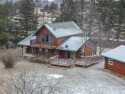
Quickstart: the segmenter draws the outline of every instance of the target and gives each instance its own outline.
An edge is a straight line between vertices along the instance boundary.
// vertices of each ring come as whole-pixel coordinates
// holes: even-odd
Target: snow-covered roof
[[[102,56],[110,58],[121,62],[125,63],[125,46],[124,45],[120,45],[122,46],[119,46],[107,52],[101,54]]]
[[[36,36],[32,36],[34,35],[32,34],[30,35],[18,43],[18,45],[30,46],[30,40],[32,40],[36,39]]]
[[[57,47],[57,49],[62,50],[74,51],[75,52],[79,50],[80,48],[85,42],[84,38],[76,36],[73,36],[68,39],[63,43]]]
[[[64,22],[50,23],[45,23],[35,34],[38,32],[39,32],[40,29],[44,26],[57,38],[59,38],[69,36],[80,34],[82,34],[83,33],[81,29],[72,21],[67,21],[69,22]]]

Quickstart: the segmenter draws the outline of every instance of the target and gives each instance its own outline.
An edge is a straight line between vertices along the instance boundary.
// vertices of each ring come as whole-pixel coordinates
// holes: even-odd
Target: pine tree
[[[117,32],[115,36],[116,40],[117,39],[118,42],[119,40],[120,34],[121,32],[125,32],[125,10],[124,12],[125,8],[125,1],[123,0],[116,1],[112,0],[96,0],[98,1],[97,8],[98,6],[97,10],[100,15],[100,19],[103,25],[103,29],[107,34],[108,38],[110,37],[109,34],[111,31],[110,31],[113,27]]]
[[[35,30],[36,29],[36,25],[35,22],[36,24],[35,13],[34,15],[35,11],[34,13],[35,9],[35,4],[33,0],[20,0],[20,4],[19,11],[21,15],[20,24],[21,22],[21,29],[26,30],[26,32],[30,30]]]
[[[77,7],[78,3],[76,0],[63,0],[63,3],[61,3],[61,7],[60,10],[61,14],[60,15],[56,20],[57,21],[73,21],[77,24],[78,24],[81,18],[80,13],[79,15],[78,5]]]

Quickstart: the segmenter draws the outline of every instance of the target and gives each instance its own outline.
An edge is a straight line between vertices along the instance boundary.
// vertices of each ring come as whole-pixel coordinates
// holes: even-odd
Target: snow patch
[[[55,74],[51,74],[49,75],[48,75],[47,79],[59,79],[63,77],[63,75]]]

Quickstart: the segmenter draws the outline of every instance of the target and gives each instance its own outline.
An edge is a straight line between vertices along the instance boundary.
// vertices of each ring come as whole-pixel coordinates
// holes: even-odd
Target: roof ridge
[[[61,22],[49,23],[43,23],[46,24],[55,24],[64,23],[73,22],[75,25],[74,21],[63,21],[65,22]]]

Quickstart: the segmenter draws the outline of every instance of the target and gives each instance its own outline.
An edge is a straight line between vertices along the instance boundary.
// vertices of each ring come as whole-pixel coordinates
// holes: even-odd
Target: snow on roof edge
[[[36,39],[36,36],[32,36],[34,35],[34,33],[30,35],[19,42],[18,43],[17,45],[24,46],[30,46],[29,42],[30,44],[30,40],[35,39]]]
[[[101,56],[113,59],[114,60],[119,61],[123,63],[125,63],[125,59],[123,58],[122,58],[122,56],[120,54],[121,54],[119,48],[120,49],[121,47],[121,50],[124,49],[125,49],[125,45],[121,45],[107,52],[101,54]],[[115,53],[115,50],[117,52],[118,49],[119,51],[119,52],[120,53]],[[108,55],[112,53],[114,55],[110,56],[112,55]],[[122,53],[124,56],[123,56],[124,58],[125,56],[125,54]],[[119,56],[121,56],[121,57],[120,59]],[[122,52],[123,52],[124,51],[122,51]],[[117,57],[117,55],[118,55],[118,56]]]

